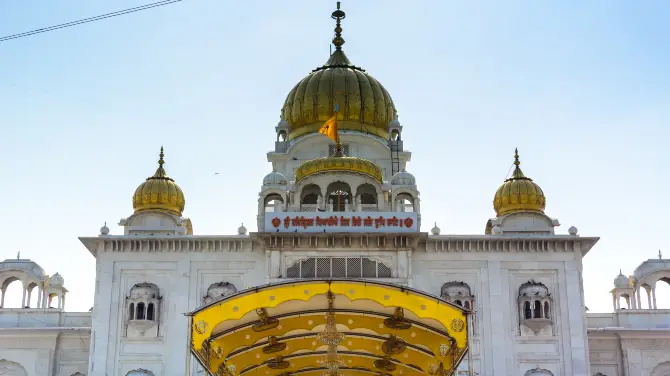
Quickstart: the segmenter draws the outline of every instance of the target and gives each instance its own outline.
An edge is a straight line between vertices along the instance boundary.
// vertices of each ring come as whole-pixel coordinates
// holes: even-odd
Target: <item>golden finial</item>
[[[147,180],[152,179],[163,179],[172,180],[172,179],[168,177],[166,172],[163,166],[165,164],[164,157],[164,150],[163,146],[161,146],[159,155],[159,159],[158,162],[159,166],[153,176],[147,179]]]
[[[336,46],[336,50],[340,50],[342,46],[345,42],[341,35],[342,30],[341,25],[341,20],[345,18],[346,16],[345,12],[340,9],[340,0],[337,3],[337,9],[332,13],[331,18],[336,20],[335,36],[331,43]]]
[[[515,156],[514,156],[515,158],[514,165],[518,167],[520,164],[518,150],[518,148],[515,148]]]
[[[520,163],[518,151],[518,148],[515,148],[515,153],[514,157],[515,159],[513,165],[514,163],[515,168],[511,177],[510,180],[517,179],[527,179],[519,167]]]

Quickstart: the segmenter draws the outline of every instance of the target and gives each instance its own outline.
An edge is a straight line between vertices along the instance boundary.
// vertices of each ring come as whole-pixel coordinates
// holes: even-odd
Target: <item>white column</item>
[[[1,290],[0,304],[0,308],[4,308],[5,292],[7,291],[3,289]]]
[[[651,290],[649,290],[645,289],[647,293],[648,301],[648,309],[652,309],[652,302],[651,298],[652,294],[651,295]]]
[[[25,301],[26,303],[27,289],[25,288],[23,288],[23,292],[22,303],[20,308],[24,308],[26,306]]]
[[[612,293],[613,303],[613,308],[616,312],[617,308],[617,297],[615,293]]]
[[[653,304],[653,309],[658,309],[657,306],[655,291],[655,287],[656,286],[652,287],[651,292]]]
[[[642,308],[641,303],[641,289],[639,285],[636,288],[636,293],[637,309],[641,309]]]
[[[65,293],[63,293],[61,297],[61,307],[64,311],[65,303]]]
[[[503,290],[503,283],[501,261],[488,261],[488,274],[489,280],[488,285],[490,289],[489,295],[490,313],[490,321],[487,326],[490,328],[491,336],[491,350],[493,369],[496,370],[495,374],[505,374],[508,369],[507,362],[512,363],[514,358],[513,347],[508,345],[507,341],[509,336],[505,319],[505,313],[503,308],[508,304],[508,295]]]
[[[564,318],[569,324],[570,342],[570,354],[565,354],[570,356],[572,369],[566,369],[566,374],[574,376],[590,376],[589,367],[587,335],[584,311],[583,310],[583,294],[581,281],[581,260],[565,261],[565,277],[567,304],[568,317]]]
[[[35,308],[42,308],[41,303],[42,305],[42,301],[43,291],[41,287],[37,287],[38,291],[37,289],[38,295],[37,304]]]
[[[27,296],[27,298],[25,306],[29,306],[30,304],[32,294],[32,290],[26,290],[28,291]]]

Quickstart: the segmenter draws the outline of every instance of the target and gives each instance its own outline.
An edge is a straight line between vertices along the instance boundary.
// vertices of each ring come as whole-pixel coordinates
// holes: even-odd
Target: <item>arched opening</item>
[[[278,132],[277,137],[277,141],[285,142],[287,137],[286,132],[285,130],[282,130]]]
[[[62,297],[57,293],[51,293],[47,296],[48,300],[47,303],[48,308],[62,308]]]
[[[5,308],[22,308],[21,304],[23,297],[23,284],[18,278],[10,277],[3,282],[2,288],[4,291],[4,301],[2,307]]]
[[[396,212],[414,212],[414,198],[408,193],[401,193],[396,196]]]
[[[358,187],[356,192],[357,204],[360,204],[360,211],[376,211],[378,206],[377,199],[377,192],[375,187],[372,184],[366,183]]]
[[[399,130],[395,129],[391,131],[391,140],[394,141],[401,141],[400,134]]]
[[[128,319],[130,320],[134,320],[135,316],[135,307],[134,303],[130,303],[129,307],[128,316],[129,316]]]
[[[139,320],[144,320],[145,318],[145,305],[143,302],[139,302],[137,305],[136,315],[136,319]]]
[[[670,309],[670,278],[664,277],[657,281],[655,287],[656,305],[657,309]]]
[[[31,283],[28,287],[28,291],[26,297],[27,301],[26,306],[26,308],[39,308],[38,303],[40,291],[36,283]]]
[[[463,306],[463,304],[461,300],[455,300],[455,303],[460,306]]]
[[[524,318],[527,319],[532,319],[532,315],[531,304],[528,300],[524,304]]]
[[[471,309],[470,303],[469,301],[465,301],[465,308],[470,309]]]
[[[544,318],[549,319],[550,319],[550,309],[549,302],[545,301],[544,304]]]
[[[153,303],[149,303],[147,307],[147,320],[154,320],[154,305]]]
[[[301,194],[300,201],[301,207],[301,211],[317,211],[318,206],[320,199],[321,194],[321,190],[319,186],[315,184],[308,184],[302,189]]]
[[[284,202],[283,197],[278,194],[273,193],[266,196],[264,200],[264,206],[265,212],[278,212],[282,211],[283,206]]]
[[[343,212],[348,210],[347,205],[350,205],[352,202],[352,197],[351,190],[350,186],[346,183],[341,181],[337,181],[330,184],[327,189],[328,204],[332,206],[332,211],[337,212]]]
[[[542,304],[539,300],[535,300],[534,303],[533,318],[542,318]]]

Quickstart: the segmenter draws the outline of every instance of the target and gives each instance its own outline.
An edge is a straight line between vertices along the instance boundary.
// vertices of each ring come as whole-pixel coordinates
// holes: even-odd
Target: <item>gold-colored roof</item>
[[[303,163],[296,169],[295,177],[296,183],[305,178],[315,174],[329,172],[345,172],[362,174],[370,177],[382,183],[383,181],[382,169],[378,165],[371,161],[360,158],[334,155],[328,157],[309,160]]]
[[[154,175],[146,179],[146,181],[139,185],[136,190],[133,197],[133,208],[136,213],[141,211],[152,210],[165,211],[180,216],[182,215],[185,205],[185,198],[181,189],[172,178],[168,177],[166,172],[163,167],[164,161],[164,155],[163,148],[161,146],[160,157],[158,162],[159,166]]]
[[[388,139],[388,123],[397,118],[396,109],[389,93],[378,81],[363,69],[353,65],[342,50],[342,46],[345,42],[341,35],[340,19],[345,18],[345,13],[339,9],[339,3],[338,8],[331,16],[337,20],[333,42],[335,50],[324,65],[314,70],[304,78],[289,92],[282,109],[281,118],[289,124],[288,140],[318,131],[323,122],[332,116],[336,105],[338,105],[337,117],[339,130],[358,131]]]
[[[292,374],[321,376],[333,372],[326,360],[341,360],[336,367],[346,375],[367,376],[374,374],[389,374],[410,376],[453,375],[468,348],[467,310],[438,298],[396,285],[354,280],[308,280],[257,287],[231,295],[191,313],[191,350],[201,364],[212,374],[230,376],[258,376]]]
[[[532,211],[544,213],[546,201],[543,191],[539,186],[529,178],[524,175],[519,166],[520,164],[518,150],[515,148],[515,159],[514,163],[515,167],[512,177],[506,180],[498,189],[495,194],[493,202],[494,208],[498,216],[521,211]]]

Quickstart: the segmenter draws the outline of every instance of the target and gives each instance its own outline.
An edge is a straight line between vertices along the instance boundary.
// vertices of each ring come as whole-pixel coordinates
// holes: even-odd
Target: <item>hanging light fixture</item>
[[[336,346],[344,340],[345,335],[337,330],[335,313],[334,315],[333,308],[334,295],[329,291],[327,295],[329,307],[329,311],[326,315],[326,324],[323,332],[322,332],[317,335],[317,339],[322,343],[329,346]]]
[[[337,330],[336,317],[333,311],[334,294],[330,290],[327,294],[328,304],[328,312],[326,315],[326,324],[324,330],[317,335],[317,339],[322,343],[328,346],[328,349],[325,361],[321,364],[328,370],[323,376],[341,376],[343,375],[339,372],[340,366],[345,365],[337,353],[337,346],[345,339],[345,335]]]

